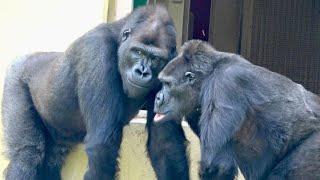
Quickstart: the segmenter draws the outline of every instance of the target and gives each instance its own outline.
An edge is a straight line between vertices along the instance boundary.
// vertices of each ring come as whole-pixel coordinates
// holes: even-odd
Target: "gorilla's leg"
[[[47,138],[46,143],[46,149],[45,158],[42,169],[41,174],[42,179],[51,180],[60,180],[61,178],[61,171],[66,155],[70,152],[71,146],[62,144],[58,144],[54,142],[51,138]]]
[[[148,120],[147,124],[148,132],[148,136],[147,147],[149,156],[153,167],[159,180],[171,180],[180,179],[182,180],[189,179],[189,175],[188,158],[186,154],[186,150],[187,142],[181,125],[173,121],[169,121],[157,124],[153,122],[154,113],[150,110],[148,113]]]
[[[320,165],[320,132],[318,132],[313,134],[305,140],[300,144],[292,151],[287,155],[285,157],[271,172],[267,179],[274,180],[290,179],[295,180],[305,179],[312,180],[316,180],[320,179],[320,171],[319,173]]]
[[[28,89],[20,80],[18,74],[18,69],[9,70],[5,83],[3,98],[2,110],[5,139],[7,147],[7,153],[10,162],[5,172],[6,179],[25,180],[34,179],[38,179],[39,172],[44,158],[45,150],[45,146],[44,127],[38,114],[34,108]]]

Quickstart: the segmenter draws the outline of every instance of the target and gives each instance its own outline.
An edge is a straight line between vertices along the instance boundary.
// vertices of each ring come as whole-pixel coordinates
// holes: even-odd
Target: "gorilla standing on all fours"
[[[221,163],[221,153],[225,159],[235,160],[246,179],[254,180],[259,179],[299,179],[320,179],[320,98],[284,76],[252,64],[238,55],[216,51],[207,43],[195,40],[186,43],[182,48],[181,53],[175,59],[168,63],[159,75],[159,79],[163,82],[163,88],[157,95],[155,106],[156,115],[154,120],[164,122],[171,119],[176,119],[180,120],[182,116],[187,115],[187,120],[198,121],[200,138],[201,142],[201,170],[200,174],[203,179],[211,179],[221,172],[230,169],[228,164]]]
[[[6,77],[3,98],[3,121],[7,146],[7,152],[10,162],[6,171],[6,179],[60,179],[60,172],[65,156],[73,145],[84,141],[89,160],[88,170],[85,175],[85,179],[113,179],[117,170],[117,159],[122,137],[122,129],[136,114],[142,105],[148,109],[148,151],[154,168],[159,179],[188,179],[188,168],[185,147],[185,139],[181,125],[174,122],[158,125],[152,123],[153,113],[153,105],[155,93],[160,89],[160,84],[157,78],[159,72],[176,53],[176,32],[172,21],[164,7],[148,7],[138,9],[124,19],[108,24],[102,24],[87,33],[74,42],[65,53],[38,53],[26,56],[15,62],[9,69]]]

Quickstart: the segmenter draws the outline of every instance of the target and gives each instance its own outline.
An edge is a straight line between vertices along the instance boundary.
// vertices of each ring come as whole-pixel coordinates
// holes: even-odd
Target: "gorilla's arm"
[[[215,77],[208,78],[208,82],[204,82],[205,86],[202,90],[202,113],[199,124],[201,129],[200,136],[202,156],[202,164],[210,165],[214,159],[218,154],[221,149],[225,146],[235,133],[241,126],[246,117],[246,113],[249,106],[245,94],[245,90],[239,85],[238,80],[237,70],[233,69],[219,75],[215,73],[214,74]],[[206,158],[211,157],[213,158]]]
[[[212,159],[210,154],[203,154],[203,159],[210,159],[210,164],[204,164],[203,161],[200,167],[201,167],[199,173],[200,176],[202,180],[204,180],[209,179],[207,180],[216,179],[234,179],[235,177],[238,173],[238,167],[234,158],[229,144],[227,144],[223,146],[223,148],[217,153],[218,154],[214,157]],[[198,123],[201,115],[201,111],[195,111],[185,116],[186,120],[195,134],[196,134],[199,138],[200,134]]]
[[[117,168],[117,163],[118,151],[121,143],[123,122],[125,120],[128,113],[124,112],[126,103],[125,96],[122,90],[120,75],[117,69],[117,46],[116,39],[109,34],[112,34],[106,30],[96,30],[99,31],[88,35],[76,42],[73,47],[78,54],[71,53],[69,58],[74,58],[77,63],[77,74],[78,78],[77,91],[80,110],[85,120],[87,132],[85,139],[86,151],[89,159],[88,170],[85,175],[85,179],[113,179]],[[83,48],[80,50],[75,48]]]
[[[154,99],[155,95],[151,98],[149,98],[149,102],[147,105],[148,114],[147,115],[147,123],[148,135],[147,146],[148,154],[151,160],[151,163],[157,175],[157,179],[161,180],[174,179],[189,180],[189,172],[188,159],[186,147],[187,146],[187,142],[182,126],[178,123],[174,121],[167,121],[163,123],[154,123],[153,118],[155,114],[153,111]]]
[[[220,149],[216,156],[211,156],[211,154],[206,153],[201,155],[201,157],[202,161],[201,161],[199,174],[202,180],[208,180],[217,179],[230,180],[235,179],[235,178],[238,173],[238,167],[234,158],[234,156],[231,146],[230,148],[230,143],[227,143]],[[206,164],[209,160],[211,164]],[[206,161],[203,160],[205,159]]]

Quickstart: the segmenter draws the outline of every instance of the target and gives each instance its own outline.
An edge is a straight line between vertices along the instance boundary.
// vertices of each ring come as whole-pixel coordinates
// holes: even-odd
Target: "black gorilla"
[[[187,158],[185,152],[185,139],[180,123],[169,123],[162,125],[156,125],[152,123],[154,98],[161,85],[157,79],[157,75],[170,59],[176,55],[175,42],[176,32],[171,18],[163,7],[154,7],[150,6],[138,9],[124,19],[112,23],[102,24],[87,33],[78,39],[63,53],[57,53],[53,52],[32,54],[17,60],[9,69],[6,77],[3,98],[3,121],[7,146],[7,151],[10,163],[6,171],[6,179],[60,179],[60,170],[66,155],[74,144],[84,141],[89,161],[88,169],[85,175],[85,179],[113,179],[117,170],[117,159],[122,137],[122,129],[136,114],[143,105],[148,111],[148,151],[157,175],[161,179],[170,179],[176,177],[188,180],[188,171]],[[152,135],[161,132],[162,138]],[[168,145],[159,147],[159,143]],[[178,139],[172,138],[178,135]]]
[[[181,53],[173,61],[169,62],[159,75],[159,79],[164,83],[162,90],[158,93],[155,103],[155,110],[158,114],[154,118],[155,122],[171,119],[180,119],[184,115],[195,117],[200,116],[199,123],[199,132],[201,143],[201,175],[204,180],[214,177],[222,171],[228,170],[234,160],[239,166],[246,179],[320,179],[320,98],[289,79],[266,69],[252,64],[238,55],[216,51],[207,43],[195,40],[186,43],[182,48]],[[221,158],[229,159],[229,164],[221,162]]]

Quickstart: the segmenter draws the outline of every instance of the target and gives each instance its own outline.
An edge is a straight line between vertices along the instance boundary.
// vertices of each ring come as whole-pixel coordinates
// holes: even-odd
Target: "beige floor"
[[[124,138],[121,148],[120,169],[119,175],[120,179],[125,180],[146,180],[155,179],[155,177],[148,159],[145,152],[146,136],[145,130],[143,124],[130,124],[132,125],[125,127]],[[82,179],[84,173],[86,169],[87,163],[87,158],[85,153],[83,150],[83,145],[78,145],[73,151],[67,158],[67,160],[62,172],[63,179],[74,180]],[[192,179],[198,179],[197,174],[199,154],[199,146],[197,138],[191,133],[189,128],[185,128],[188,137],[191,141],[189,148],[191,159],[191,171]],[[0,172],[2,172],[6,166],[8,162],[3,156],[0,156]]]
[[[149,161],[147,158],[146,153],[145,147],[146,141],[146,134],[144,129],[144,125],[140,124],[132,124],[125,128],[124,139],[122,145],[120,163],[120,170],[119,175],[120,179],[125,180],[148,180],[155,179],[155,177]],[[83,146],[78,146],[72,154],[68,157],[67,162],[62,172],[64,179],[81,179],[86,168],[87,160],[86,156],[83,150]],[[198,161],[200,153],[198,148],[199,146],[197,138],[191,133],[189,128],[185,128],[189,140],[191,140],[190,147],[189,147],[191,159],[191,173],[192,179],[198,179],[197,177]]]

